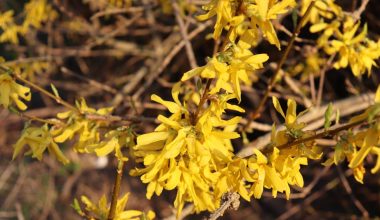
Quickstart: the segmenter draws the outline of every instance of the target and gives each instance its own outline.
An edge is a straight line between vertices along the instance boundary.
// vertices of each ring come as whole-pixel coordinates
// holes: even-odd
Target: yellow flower
[[[325,29],[324,33],[320,39],[318,40],[320,45],[324,46],[324,50],[331,55],[337,53],[339,56],[339,60],[334,63],[334,69],[346,68],[349,64],[352,71],[355,76],[360,76],[366,72],[371,73],[372,66],[377,66],[375,60],[380,57],[380,41],[376,42],[367,39],[367,25],[365,25],[362,31],[358,34],[356,34],[360,26],[360,22],[356,23],[351,18],[347,18],[343,24],[343,33],[338,29],[339,25],[337,22],[330,24],[326,24],[322,23],[312,26],[312,31],[316,32],[320,30]],[[336,38],[327,43],[328,38],[334,34]]]
[[[155,218],[155,214],[153,211],[149,211],[146,213],[136,210],[125,210],[126,205],[129,197],[129,192],[122,197],[122,198],[118,199],[116,207],[115,215],[113,219],[116,220],[139,220],[141,219],[152,220]],[[109,206],[105,195],[103,195],[99,201],[98,204],[95,204],[89,200],[86,196],[81,196],[81,200],[84,204],[87,211],[91,213],[92,217],[93,218],[101,220],[106,220],[108,216],[109,212]]]
[[[374,126],[365,131],[359,133],[355,135],[356,139],[355,144],[356,146],[360,146],[360,149],[352,154],[349,159],[350,163],[349,162],[349,167],[357,171],[355,177],[358,181],[362,183],[363,176],[365,171],[363,164],[365,158],[369,154],[373,154],[377,155],[377,161],[375,167],[371,170],[371,174],[377,172],[380,168],[380,146],[379,148],[380,141],[379,137],[380,135],[380,131],[378,127]]]
[[[15,24],[13,16],[14,15],[14,11],[12,10],[10,10],[3,13],[0,13],[0,28],[2,29],[2,33],[0,35],[0,42],[6,42],[8,41],[14,44],[18,44],[19,40],[18,39],[18,34],[22,31],[22,27],[19,26]]]
[[[97,156],[105,156],[114,151],[115,151],[115,156],[120,160],[127,161],[128,159],[127,157],[123,155],[122,151],[122,147],[129,147],[130,149],[135,145],[133,139],[133,135],[130,129],[121,127],[116,130],[112,130],[108,132],[104,135],[104,140],[103,140],[99,143],[95,143],[87,147],[89,148],[93,148]]]
[[[311,10],[309,15],[306,19],[304,25],[308,22],[312,24],[320,23],[321,22],[325,19],[333,19],[334,17],[338,17],[342,16],[343,12],[342,8],[339,5],[335,4],[335,0],[315,0],[315,5]],[[302,0],[301,3],[301,7],[300,11],[301,15],[305,14],[307,9],[313,0]]]
[[[276,110],[282,115],[285,120],[285,124],[287,128],[294,128],[299,129],[304,127],[304,124],[296,124],[297,117],[296,108],[297,107],[296,102],[292,99],[288,99],[287,104],[288,108],[287,109],[286,115],[285,115],[277,98],[278,97],[273,96],[272,99],[273,104]]]
[[[245,200],[250,201],[251,196],[249,190],[251,183],[257,181],[252,178],[252,174],[249,170],[248,165],[248,160],[243,158],[234,158],[232,162],[231,162],[223,169],[219,171],[220,175],[216,184],[215,190],[216,198],[220,198],[227,192],[238,192]]]
[[[31,26],[35,28],[40,28],[43,22],[48,21],[48,20],[52,21],[58,17],[58,15],[50,4],[48,4],[47,0],[30,0],[25,6],[24,11],[25,15],[25,19],[23,25],[24,31],[22,32],[28,32],[26,31],[30,28],[28,27]]]
[[[179,90],[178,84],[173,87],[172,95],[175,102],[165,101],[156,95],[152,95],[152,99],[168,108],[172,114],[169,118],[159,114],[158,119],[161,123],[153,132],[141,135],[137,137],[137,144],[134,148],[135,152],[133,153],[137,162],[143,162],[144,168],[137,168],[130,173],[133,175],[141,175],[141,179],[144,183],[148,183],[147,192],[147,198],[151,198],[155,194],[160,195],[163,189],[170,190],[177,189],[177,194],[174,204],[177,210],[177,215],[179,215],[186,201],[193,202],[195,207],[196,212],[207,210],[212,211],[219,207],[219,203],[221,196],[224,192],[216,194],[213,192],[219,176],[218,170],[223,169],[228,163],[232,161],[232,146],[229,140],[239,138],[239,134],[230,130],[230,126],[236,125],[239,121],[241,117],[236,117],[229,120],[225,120],[221,119],[221,115],[226,109],[237,110],[242,110],[236,106],[226,103],[232,97],[228,95],[218,95],[213,98],[217,100],[211,101],[210,106],[200,113],[195,125],[192,124],[190,112],[180,102],[178,98]]]
[[[217,40],[220,36],[224,27],[226,27],[233,17],[237,9],[238,3],[237,1],[223,0],[212,0],[207,4],[202,7],[203,9],[208,11],[207,13],[199,16],[198,17],[199,20],[206,20],[216,15],[217,17],[216,22],[214,27],[214,31],[213,38]]]
[[[255,156],[250,157],[248,162],[248,166],[251,170],[255,171],[255,175],[252,177],[256,180],[251,188],[251,194],[253,194],[255,198],[261,198],[262,193],[264,188],[272,189],[272,193],[275,198],[278,192],[283,192],[288,191],[288,186],[286,182],[271,164],[267,157],[258,150],[254,149]]]
[[[230,31],[229,39],[232,44],[239,35],[241,37],[239,45],[248,48],[255,44],[258,38],[259,28],[270,43],[276,45],[280,50],[280,44],[277,37],[276,32],[271,22],[271,21],[276,19],[280,15],[286,13],[297,4],[294,0],[284,0],[280,1],[276,0],[257,0],[253,1],[219,0],[213,0],[202,8],[208,12],[197,17],[201,20],[206,20],[216,15],[217,17],[214,29],[213,37],[218,40],[224,28]]]
[[[29,32],[30,27],[39,28],[41,27],[42,23],[51,20],[51,21],[57,18],[58,14],[55,12],[50,4],[48,4],[47,0],[31,0],[26,3],[23,12],[16,16],[19,20],[20,15],[25,16],[23,23],[20,25],[16,24],[14,20],[14,11],[10,10],[0,14],[0,28],[2,29],[2,33],[0,35],[0,42],[4,42],[8,41],[14,44],[19,44],[18,34],[23,36]]]
[[[271,21],[277,19],[279,15],[286,13],[297,4],[294,0],[284,0],[280,1],[276,0],[254,0],[255,4],[251,3],[247,5],[247,14],[251,21],[251,27],[258,27],[262,30],[263,34],[267,39],[270,43],[276,45],[280,51],[280,43],[277,37],[276,32]]]
[[[241,93],[240,82],[242,81],[246,84],[251,84],[250,74],[254,72],[254,71],[263,67],[263,63],[269,59],[268,54],[259,54],[255,55],[247,49],[243,48],[239,46],[232,46],[231,49],[214,57],[204,66],[196,68],[185,73],[180,81],[185,81],[191,79],[192,77],[199,76],[203,78],[216,78],[216,82],[214,87],[210,90],[210,94],[216,94],[222,89],[229,93],[233,93],[238,100],[241,101]]]
[[[6,109],[10,104],[12,100],[20,110],[26,110],[27,106],[20,100],[20,98],[30,102],[31,96],[30,89],[17,83],[9,74],[5,73],[1,74],[0,75],[0,105],[3,105]]]
[[[297,116],[296,109],[296,102],[292,99],[288,99],[287,104],[288,107],[285,115],[277,98],[273,96],[272,98],[273,104],[275,108],[285,119],[285,124],[286,130],[276,131],[275,125],[272,128],[271,140],[274,147],[279,146],[295,140],[308,137],[314,135],[315,132],[311,131],[303,131],[303,129],[307,124],[303,123],[296,122],[298,117],[304,113],[302,112]],[[312,159],[319,159],[322,155],[321,149],[315,146],[315,141],[312,140],[298,145],[293,146],[288,149],[283,149],[286,150],[293,151],[293,155],[300,157],[306,157]]]
[[[228,74],[229,72],[229,78],[228,80],[232,86],[237,99],[241,102],[241,96],[240,81],[244,82],[247,86],[251,84],[250,74],[252,74],[255,70],[263,68],[263,63],[267,61],[270,57],[266,54],[259,54],[255,55],[247,49],[241,48],[238,45],[233,48],[233,55],[232,53]]]
[[[69,161],[64,155],[57,144],[54,140],[51,134],[47,125],[46,124],[42,127],[29,127],[24,130],[21,136],[14,146],[13,160],[19,154],[25,145],[29,146],[31,150],[32,157],[41,160],[43,154],[46,149],[52,154],[61,162],[66,165]]]
[[[90,153],[95,152],[95,149],[99,148],[103,148],[102,150],[98,150],[98,154],[104,155],[109,152],[109,144],[108,147],[104,141],[100,143],[100,134],[98,130],[100,126],[107,122],[92,120],[85,117],[86,114],[92,114],[101,116],[105,116],[110,114],[113,108],[102,108],[98,110],[88,107],[84,99],[81,99],[80,102],[77,102],[77,107],[78,111],[72,110],[65,112],[56,114],[58,118],[66,121],[65,126],[53,127],[52,132],[55,142],[62,143],[73,138],[74,136],[79,135],[78,141],[74,144],[73,148],[77,151],[81,153]],[[110,143],[116,143],[115,139],[110,138],[113,142]],[[118,149],[117,147],[114,149]]]

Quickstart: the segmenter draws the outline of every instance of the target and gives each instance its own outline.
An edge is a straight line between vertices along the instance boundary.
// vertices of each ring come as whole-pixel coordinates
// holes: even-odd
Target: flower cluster
[[[196,68],[185,73],[180,81],[185,81],[190,79],[195,76],[199,76],[203,78],[216,79],[215,87],[211,88],[210,94],[214,94],[218,93],[221,89],[225,90],[229,93],[234,94],[237,99],[241,102],[241,94],[240,83],[241,81],[248,85],[252,84],[252,77],[251,75],[254,71],[263,67],[263,63],[269,59],[268,54],[259,54],[255,55],[249,50],[241,47],[237,45],[232,47],[226,51],[221,53],[214,57],[210,59],[206,65],[201,67]]]
[[[45,126],[39,127],[28,127],[24,129],[21,136],[14,146],[14,150],[13,159],[19,154],[25,145],[28,145],[30,148],[30,152],[33,158],[37,158],[38,160],[42,160],[43,154],[46,149],[56,157],[60,162],[67,165],[70,161],[66,158],[56,142],[55,142],[47,124],[43,125]]]
[[[31,99],[31,95],[30,90],[29,88],[19,84],[14,80],[10,74],[6,73],[0,73],[0,105],[3,105],[6,109],[13,102],[15,103],[17,107],[21,110],[25,110],[28,108],[25,104],[21,99],[25,100],[26,101],[30,101]]]
[[[272,44],[276,45],[279,50],[280,48],[280,43],[273,25],[272,21],[277,19],[279,15],[285,14],[297,4],[294,0],[281,0],[283,1],[275,0],[271,1],[251,0],[232,1],[226,0],[213,0],[202,8],[208,12],[197,17],[201,20],[205,20],[215,16],[217,17],[214,29],[214,33],[213,35],[214,39],[218,39],[222,33],[223,29],[227,29],[230,33],[229,38],[231,42],[235,41],[238,36],[241,40],[240,44],[250,47],[258,43],[260,29],[264,37]]]
[[[369,127],[357,132],[349,132],[340,136],[338,142],[335,147],[334,152],[334,156],[328,159],[325,163],[326,165],[337,164],[345,160],[345,159],[349,162],[349,166],[353,171],[355,178],[358,182],[363,183],[363,180],[365,172],[364,163],[364,159],[370,154],[377,155],[377,161],[375,165],[371,170],[371,173],[377,173],[380,169],[380,128],[380,124],[376,118],[380,110],[380,86],[379,86],[376,93],[375,98],[375,104],[370,107],[363,113],[357,116],[353,117],[349,122],[354,123],[360,121],[366,120],[370,123]]]
[[[371,172],[380,171],[380,125],[379,121],[380,105],[380,85],[375,96],[375,103],[363,113],[350,120],[347,129],[330,130],[330,112],[326,110],[325,134],[305,130],[306,124],[299,121],[296,102],[288,98],[286,113],[277,97],[272,98],[273,107],[284,119],[284,129],[278,129],[273,124],[270,143],[263,149],[253,149],[252,154],[244,158],[238,157],[233,146],[234,140],[240,138],[239,122],[245,110],[238,105],[242,100],[242,84],[250,85],[258,79],[257,72],[270,57],[265,53],[255,54],[252,49],[259,43],[261,33],[270,43],[281,49],[273,22],[294,9],[297,4],[295,0],[212,0],[202,8],[207,12],[197,17],[201,20],[216,18],[213,35],[214,40],[224,39],[219,49],[203,66],[197,67],[183,74],[180,81],[173,86],[171,93],[172,101],[165,100],[154,94],[151,99],[167,108],[169,115],[158,115],[157,120],[159,124],[153,131],[136,136],[130,127],[113,125],[112,108],[90,108],[84,99],[79,99],[74,107],[63,101],[55,90],[50,96],[70,110],[57,114],[56,119],[40,120],[44,126],[27,126],[14,146],[13,159],[21,153],[26,145],[30,150],[26,152],[41,161],[46,149],[64,164],[70,163],[58,145],[73,141],[73,150],[80,153],[94,153],[98,156],[106,156],[113,152],[121,164],[128,160],[126,149],[138,165],[129,172],[133,176],[140,176],[142,182],[147,184],[146,198],[151,199],[155,193],[158,197],[165,190],[176,190],[174,205],[179,217],[186,202],[193,203],[195,212],[214,211],[219,208],[224,194],[236,192],[248,202],[252,197],[260,199],[265,189],[271,190],[273,197],[282,192],[290,199],[291,186],[303,187],[304,181],[300,169],[312,160],[320,160],[324,152],[316,143],[315,138],[335,135],[337,140],[333,158],[329,158],[324,164],[329,165],[347,161],[357,181],[362,182],[365,174],[364,161],[368,155],[377,155],[377,161]],[[300,10],[301,14],[306,14],[301,25],[310,24],[310,32],[320,34],[315,46],[308,54],[304,64],[296,63],[290,73],[297,74],[303,72],[319,73],[327,61],[326,55],[333,57],[333,67],[337,69],[350,67],[355,76],[360,76],[366,72],[370,73],[380,55],[380,43],[368,39],[366,24],[361,30],[361,24],[332,0],[316,1],[314,8],[310,8],[311,0],[302,0]],[[0,28],[4,30],[0,36],[0,42],[7,41],[18,44],[18,34],[23,35],[29,27],[39,28],[43,22],[56,18],[56,14],[46,0],[32,0],[25,5],[25,18],[22,25],[15,24],[12,10],[0,15]],[[31,98],[30,89],[17,83],[10,73],[0,73],[0,105],[8,107],[13,101],[21,111],[27,108],[23,101]],[[81,216],[90,219],[106,219],[110,211],[104,195],[97,205],[84,196],[80,199],[85,205],[84,212],[77,203],[73,206]],[[117,201],[115,219],[151,219],[155,217],[154,212],[125,211],[128,194]],[[105,11],[108,6],[125,7],[131,4],[131,0],[85,1],[91,6]],[[172,11],[172,1],[160,0],[164,13]],[[32,79],[26,68],[20,67],[17,75]],[[184,0],[177,1],[183,11],[190,10]],[[198,83],[193,87],[184,86],[191,83],[192,78]],[[269,84],[264,103],[273,86]],[[79,31],[81,23],[72,23]],[[271,81],[276,82],[277,72]],[[31,69],[46,68],[42,65]],[[296,32],[291,42],[296,39]],[[49,93],[42,88],[38,90]]]
[[[317,1],[316,6],[312,9],[311,14],[308,20],[311,24],[310,29],[311,33],[320,33],[317,43],[318,45],[326,54],[331,56],[336,54],[338,58],[332,66],[336,69],[345,68],[349,66],[356,77],[360,76],[366,72],[370,74],[373,66],[377,66],[375,60],[380,57],[380,41],[376,42],[367,38],[367,27],[365,24],[362,30],[358,33],[360,26],[360,22],[353,15],[345,13],[340,6],[335,4],[334,0],[327,1]],[[301,12],[305,13],[309,0],[303,2],[303,4]]]
[[[155,95],[151,96],[153,100],[167,107],[172,115],[168,118],[160,114],[157,119],[162,123],[153,132],[141,135],[137,137],[137,144],[134,148],[135,152],[136,160],[143,162],[145,168],[137,168],[130,173],[133,175],[142,175],[141,179],[144,183],[148,183],[147,196],[150,199],[155,192],[159,196],[163,189],[170,190],[177,188],[177,196],[174,204],[177,209],[179,214],[185,202],[189,201],[194,203],[196,212],[207,210],[215,210],[219,205],[221,195],[215,195],[214,190],[218,181],[219,170],[232,161],[233,149],[230,140],[240,137],[236,132],[231,131],[231,126],[237,125],[241,117],[235,117],[228,120],[221,119],[221,114],[226,110],[243,110],[236,106],[225,103],[233,96],[220,94],[213,98],[208,108],[201,112],[194,125],[192,112],[188,110],[188,103],[179,101],[178,83],[172,90],[174,102],[166,101]]]
[[[115,151],[115,156],[120,160],[126,161],[129,159],[122,153],[122,148],[126,147],[130,147],[134,145],[133,135],[132,130],[127,127],[120,127],[117,129],[109,131],[105,133],[100,131],[101,126],[107,126],[108,122],[102,118],[111,114],[112,108],[102,108],[98,110],[88,107],[84,99],[81,99],[77,104],[77,108],[66,112],[58,113],[56,118],[45,121],[51,124],[49,127],[46,123],[43,127],[28,127],[23,131],[21,136],[14,146],[14,159],[21,151],[26,144],[30,146],[33,157],[41,160],[43,152],[47,149],[57,157],[60,162],[66,165],[69,161],[59,149],[58,144],[64,143],[69,141],[76,137],[76,142],[73,147],[76,152],[83,153],[96,153],[97,156],[105,156]]]
[[[9,10],[4,13],[0,13],[0,28],[2,32],[0,35],[0,42],[10,42],[14,44],[18,44],[19,40],[18,35],[22,36],[26,35],[31,28],[40,28],[43,23],[49,20],[51,21],[57,18],[58,15],[50,4],[48,4],[47,0],[32,0],[26,3],[22,14],[24,16],[23,23],[19,25],[15,20],[14,10]]]
[[[108,219],[109,209],[110,209],[107,201],[106,196],[103,195],[99,200],[98,204],[94,204],[92,201],[85,196],[81,196],[81,201],[85,206],[85,211],[81,209],[78,201],[74,202],[74,207],[78,213],[80,215],[85,218],[90,220],[94,219],[100,220],[104,220]],[[126,205],[129,197],[129,192],[122,197],[118,200],[114,217],[113,220],[138,220],[143,219],[148,220],[152,220],[155,218],[155,214],[153,211],[149,211],[146,213],[136,210],[125,210]]]

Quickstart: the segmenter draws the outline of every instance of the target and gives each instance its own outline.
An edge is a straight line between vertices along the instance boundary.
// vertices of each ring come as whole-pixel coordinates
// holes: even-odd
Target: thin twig
[[[89,84],[90,85],[95,86],[105,91],[113,94],[117,94],[117,90],[105,84],[103,84],[92,79],[90,79],[81,75],[80,75],[69,69],[65,67],[61,67],[61,72],[67,74],[71,75],[75,77],[88,82]]]
[[[353,192],[351,187],[346,177],[341,169],[339,165],[335,167],[337,168],[339,175],[339,177],[344,187],[344,188],[350,197],[350,198],[353,202],[356,207],[361,211],[364,218],[368,218],[369,217],[369,213],[368,212],[362,204],[356,197]]]
[[[370,100],[374,100],[374,93],[366,93],[359,96],[351,97],[333,103],[334,109],[339,109],[341,118],[356,113],[360,112],[368,108],[371,104]],[[309,109],[308,113],[299,117],[298,121],[308,125],[303,130],[313,130],[315,131],[319,128],[324,125],[324,113],[328,106],[327,104],[318,108],[313,108]],[[252,148],[256,148],[260,150],[264,149],[270,143],[271,139],[271,132],[261,136],[254,141],[246,145],[242,150],[237,153],[238,156],[242,157],[246,157],[253,154]],[[286,127],[282,126],[278,126],[277,131],[283,130]],[[332,114],[332,119],[334,116]]]
[[[150,74],[149,73],[149,78],[147,78],[143,86],[138,90],[134,93],[133,98],[136,99],[141,96],[142,93],[154,82],[170,63],[173,59],[178,53],[185,45],[185,43],[183,39],[182,41],[172,48],[169,53],[164,59],[161,63],[161,64],[157,69],[157,70]],[[210,20],[206,22],[202,24],[201,24],[189,34],[189,40],[190,40],[195,37],[200,33],[210,26],[213,22]]]
[[[361,3],[360,7],[355,11],[352,14],[352,15],[354,19],[354,21],[356,21],[360,19],[361,14],[365,11],[366,7],[369,2],[369,0],[362,0]]]
[[[326,72],[331,69],[333,61],[336,55],[336,53],[332,54],[326,64],[321,71],[320,76],[321,76],[320,78],[318,91],[316,103],[316,106],[319,107],[321,103],[323,91],[324,84]]]
[[[239,198],[240,200],[240,195],[237,193],[229,193],[226,195],[227,199],[215,212],[210,215],[209,220],[215,220],[223,215],[227,209],[232,208],[236,210],[237,210],[240,204]]]
[[[197,67],[198,67],[192,46],[187,32],[187,28],[186,28],[182,18],[181,18],[180,14],[180,10],[178,4],[175,0],[172,0],[172,7],[173,7],[177,23],[178,23],[180,30],[180,32],[185,43],[185,47],[187,55],[191,68],[193,69]]]
[[[30,115],[20,112],[17,112],[17,113],[20,117],[25,118],[32,121],[36,121],[46,124],[59,125],[57,126],[62,125],[61,121],[57,120],[53,120],[45,119]]]
[[[120,190],[122,177],[124,168],[124,162],[123,160],[119,160],[118,162],[117,173],[115,179],[114,188],[113,188],[111,204],[110,209],[107,220],[112,220],[114,219],[117,205],[118,198]]]
[[[213,79],[209,78],[211,79],[207,79],[206,85],[204,89],[203,93],[198,106],[197,107],[196,111],[192,117],[191,122],[194,125],[196,125],[199,115],[200,112],[207,99],[208,92],[210,88],[211,84],[213,80]]]
[[[356,126],[361,125],[368,124],[368,123],[367,119],[362,119],[364,120],[361,120],[345,124],[345,125],[338,127],[334,129],[326,130],[311,136],[304,138],[298,139],[294,141],[290,142],[277,146],[276,147],[276,148],[281,149],[288,148],[292,146],[298,145],[304,143],[317,139],[331,136],[335,135],[342,131],[348,130]],[[380,116],[378,116],[373,119],[376,120],[380,119]]]
[[[277,218],[277,220],[284,220],[288,219],[294,215],[302,209],[305,205],[309,205],[316,200],[322,196],[322,195],[336,187],[339,183],[339,179],[336,177],[324,186],[324,188],[314,193],[302,201],[304,202],[302,203],[292,207],[289,209],[284,213]],[[347,175],[351,175],[353,174],[349,174]]]
[[[278,64],[274,74],[271,79],[268,85],[265,93],[263,98],[261,99],[259,104],[255,111],[249,115],[247,124],[244,125],[243,130],[244,131],[245,131],[250,127],[250,123],[254,120],[256,119],[260,116],[266,102],[269,97],[269,94],[273,88],[276,82],[276,80],[278,76],[281,71],[282,67],[287,59],[293,46],[296,39],[303,25],[303,24],[310,13],[316,1],[312,1],[308,7],[308,8],[305,13],[302,17],[300,21],[297,25],[295,29],[283,55]]]

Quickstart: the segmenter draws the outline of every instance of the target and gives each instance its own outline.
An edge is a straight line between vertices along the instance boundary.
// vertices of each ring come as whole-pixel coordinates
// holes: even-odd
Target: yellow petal
[[[268,11],[269,4],[269,0],[259,0],[257,1],[256,1],[258,8],[258,13],[260,17],[262,20],[266,20],[266,18]]]
[[[132,219],[140,219],[141,216],[142,218],[143,213],[141,211],[135,210],[130,210],[126,211],[122,211],[122,212],[117,214],[115,219],[127,219],[125,220]]]
[[[211,134],[212,135],[216,136],[217,138],[224,139],[235,139],[240,137],[240,135],[239,134],[235,132],[219,131],[212,131]]]
[[[297,116],[296,115],[296,102],[292,99],[288,99],[288,103],[287,104],[288,106],[286,116],[286,124],[288,125],[293,124],[296,120]]]
[[[350,162],[349,167],[351,168],[355,168],[359,166],[363,161],[364,159],[368,154],[371,149],[377,143],[379,136],[378,138],[377,130],[372,128],[367,131],[367,132],[363,142],[363,145]]]
[[[118,141],[118,139],[114,137],[112,139],[96,148],[95,151],[98,157],[99,156],[105,156],[112,152],[119,144]]]
[[[54,154],[57,159],[65,165],[69,163],[69,161],[65,156],[62,151],[61,151],[56,143],[52,142],[50,145],[50,147],[48,148],[50,152]]]
[[[179,97],[180,90],[181,88],[181,84],[182,86],[181,82],[179,82],[175,84],[174,85],[172,88],[172,96],[174,101],[179,105],[180,105],[180,102],[178,97]]]
[[[176,130],[182,129],[180,128],[182,127],[181,124],[179,122],[172,120],[164,116],[160,115],[157,118],[159,121],[175,129]]]
[[[153,132],[145,134],[144,134],[137,137],[137,145],[147,145],[156,142],[165,140],[168,138],[169,134],[168,132]]]
[[[278,112],[284,117],[282,118],[286,118],[284,113],[282,109],[278,99],[276,98],[278,97],[273,96],[272,99],[273,104],[275,108],[277,111]]]
[[[375,166],[371,169],[371,173],[373,174],[379,171],[380,169],[380,149],[379,147],[376,147],[372,148],[372,149],[371,153],[376,154],[377,154],[377,160]]]
[[[227,103],[226,108],[227,109],[243,113],[246,111],[242,108],[240,106]]]
[[[19,109],[24,111],[25,109],[26,111],[27,107],[21,100],[20,102],[18,95],[15,93],[11,94],[12,101],[13,100],[16,104]]]
[[[147,191],[146,196],[148,199],[152,199],[150,198],[153,196],[156,186],[157,182],[155,181],[153,181],[149,183],[147,187]]]
[[[250,65],[254,65],[266,62],[269,58],[270,57],[266,54],[256,54],[258,55],[249,56],[251,57],[247,59],[246,62],[250,64]]]
[[[203,71],[205,67],[200,67],[193,69],[183,74],[182,78],[181,79],[182,82],[190,79],[198,75]]]
[[[310,28],[310,32],[313,33],[319,32],[325,29],[328,25],[329,24],[323,23],[319,23],[312,25]]]
[[[258,149],[253,149],[253,150],[256,155],[257,159],[257,163],[260,164],[267,164],[268,161],[267,160],[266,156],[259,151]]]
[[[179,132],[178,136],[169,144],[165,146],[165,151],[164,158],[168,158],[167,159],[171,158],[175,158],[181,152],[183,145],[184,147],[185,141],[185,137],[184,135],[180,135],[181,132]]]
[[[376,91],[375,97],[375,101],[376,103],[380,103],[380,85],[379,85]]]
[[[166,184],[165,185],[165,189],[167,190],[171,190],[175,188],[179,183],[180,181],[181,173],[179,167],[176,167],[174,171],[175,172],[172,172]]]
[[[180,111],[180,108],[177,103],[169,101],[166,101],[164,100],[160,97],[154,94],[150,97],[152,98],[150,99],[161,104],[165,106],[171,113],[175,113]]]

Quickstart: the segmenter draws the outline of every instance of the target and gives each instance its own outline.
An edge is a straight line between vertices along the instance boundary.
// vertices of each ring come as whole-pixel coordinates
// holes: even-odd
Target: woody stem
[[[112,195],[110,210],[108,216],[107,220],[112,220],[114,219],[117,205],[118,197],[120,192],[122,176],[123,176],[124,161],[122,160],[118,160],[118,168],[117,166],[115,181],[113,190]]]

